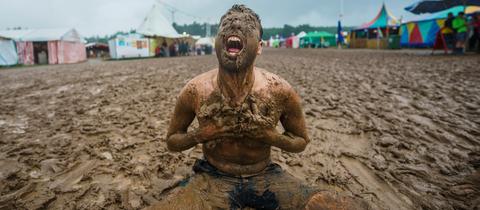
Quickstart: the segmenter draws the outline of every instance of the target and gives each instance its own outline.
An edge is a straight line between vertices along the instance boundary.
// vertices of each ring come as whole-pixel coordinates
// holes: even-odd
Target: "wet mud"
[[[273,149],[272,159],[295,177],[322,188],[349,194],[366,201],[375,209],[480,209],[480,77],[478,56],[450,57],[424,55],[416,51],[318,50],[268,50],[258,59],[258,65],[286,79],[299,93],[302,98],[311,142],[304,153],[292,154]],[[0,69],[0,209],[141,209],[164,199],[186,177],[191,176],[193,161],[202,157],[201,145],[181,153],[168,153],[164,137],[177,95],[189,79],[216,66],[218,62],[215,56],[107,62],[90,61],[82,64]]]

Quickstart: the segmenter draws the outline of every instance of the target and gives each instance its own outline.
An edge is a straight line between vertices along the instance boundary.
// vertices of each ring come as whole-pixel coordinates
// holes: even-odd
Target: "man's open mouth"
[[[235,56],[239,54],[243,48],[243,43],[241,39],[237,36],[231,36],[227,39],[226,43],[226,47],[227,53],[231,56]]]

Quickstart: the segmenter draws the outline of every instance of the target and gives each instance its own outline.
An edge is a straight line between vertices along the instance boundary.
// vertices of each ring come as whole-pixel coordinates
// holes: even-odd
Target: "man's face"
[[[256,56],[261,53],[261,49],[260,34],[259,30],[260,26],[255,17],[247,13],[235,12],[231,12],[225,16],[221,23],[215,44],[216,52],[219,63],[222,68],[228,71],[232,71],[233,72],[245,70],[254,63]]]

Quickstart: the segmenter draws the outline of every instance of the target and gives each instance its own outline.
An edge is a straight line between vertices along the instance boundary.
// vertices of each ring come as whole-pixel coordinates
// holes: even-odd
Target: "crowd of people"
[[[185,56],[190,55],[191,52],[194,52],[190,45],[187,41],[183,40],[175,41],[169,45],[168,45],[166,41],[164,40],[161,45],[158,45],[155,50],[155,56],[158,57],[168,57]]]
[[[463,54],[467,50],[475,51],[480,54],[480,13],[472,15],[470,20],[466,17],[464,12],[460,12],[456,17],[451,13],[449,13],[444,25],[442,31],[447,47],[452,50],[452,54],[458,55]],[[468,46],[465,44],[468,43]]]
[[[196,45],[191,45],[188,41],[184,40],[177,40],[173,41],[169,46],[165,40],[164,40],[161,45],[158,45],[155,50],[155,56],[158,57],[174,57],[179,56],[202,55],[207,55],[212,54],[213,48],[213,46],[204,45],[194,46]]]

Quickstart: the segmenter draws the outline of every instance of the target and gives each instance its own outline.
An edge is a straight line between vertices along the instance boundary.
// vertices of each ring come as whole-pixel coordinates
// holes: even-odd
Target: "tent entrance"
[[[48,64],[48,42],[33,42],[34,64]]]

